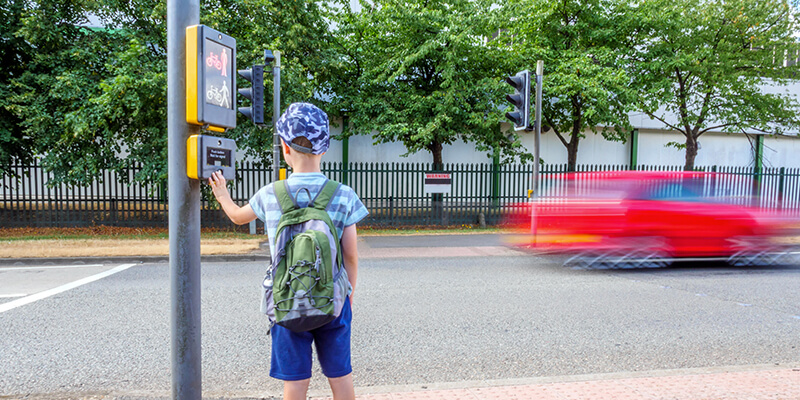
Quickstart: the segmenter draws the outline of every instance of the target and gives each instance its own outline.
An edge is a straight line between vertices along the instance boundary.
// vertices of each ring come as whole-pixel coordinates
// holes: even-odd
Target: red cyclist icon
[[[221,71],[221,76],[227,76],[227,71],[228,57],[226,49],[223,49],[221,55],[217,55],[212,52],[209,52],[209,55],[206,59],[206,65]]]

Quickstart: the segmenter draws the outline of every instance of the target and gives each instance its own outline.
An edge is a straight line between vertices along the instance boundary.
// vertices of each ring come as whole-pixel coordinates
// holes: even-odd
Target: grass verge
[[[5,241],[57,240],[145,240],[168,239],[168,228],[137,228],[94,226],[92,227],[62,228],[40,228],[36,227],[30,228],[0,228],[0,240]],[[240,232],[226,231],[215,229],[202,229],[201,234],[201,239],[226,239],[259,240],[264,238]]]
[[[169,254],[168,230],[163,228],[131,228],[95,226],[75,228],[0,228],[0,258],[84,257],[141,256],[165,256]],[[259,250],[261,243],[266,239],[261,235],[251,235],[243,233],[208,229],[201,231],[201,255],[232,254],[248,254]]]
[[[97,226],[90,227],[62,228],[40,228],[36,227],[16,228],[0,228],[0,241],[72,240],[145,240],[168,239],[168,228],[136,228]],[[503,229],[494,227],[481,228],[470,225],[459,225],[446,227],[412,226],[397,228],[372,227],[366,226],[358,228],[359,235],[368,236],[438,234],[466,234],[497,233]],[[264,235],[252,235],[246,233],[214,229],[201,229],[201,239],[265,240]]]

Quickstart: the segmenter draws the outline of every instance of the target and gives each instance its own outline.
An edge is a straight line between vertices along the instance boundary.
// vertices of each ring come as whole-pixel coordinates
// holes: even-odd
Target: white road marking
[[[46,266],[24,267],[12,267],[0,268],[0,272],[5,271],[35,270],[58,269],[78,268],[95,267],[101,266],[104,264],[86,264],[84,265],[79,265],[57,266]]]
[[[78,287],[98,280],[128,269],[137,264],[123,264],[112,269],[51,289],[28,296],[6,303],[0,305],[0,313],[52,296]]]

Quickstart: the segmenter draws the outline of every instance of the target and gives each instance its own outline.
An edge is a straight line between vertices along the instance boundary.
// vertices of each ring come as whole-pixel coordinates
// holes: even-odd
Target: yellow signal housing
[[[198,134],[199,135],[191,135],[186,141],[187,157],[186,171],[189,178],[203,180],[208,179],[215,172],[220,171],[225,179],[230,180],[235,179],[235,163],[237,146],[234,140],[230,139]]]
[[[199,135],[191,135],[187,140],[186,144],[187,150],[187,160],[186,169],[188,177],[194,179],[200,179],[198,173],[199,161],[198,159],[199,153],[197,149],[198,139]]]
[[[198,57],[203,57],[198,52],[198,35],[199,25],[186,27],[186,118],[188,123],[196,125],[204,125],[199,121],[198,114],[198,67]]]

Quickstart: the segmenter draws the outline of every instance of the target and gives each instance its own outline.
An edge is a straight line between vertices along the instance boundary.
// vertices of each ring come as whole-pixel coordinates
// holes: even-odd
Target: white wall
[[[402,157],[407,151],[402,143],[397,142],[389,143],[373,144],[374,140],[368,136],[354,136],[349,139],[349,161],[371,163],[379,162],[420,163],[432,163],[433,159],[430,151],[424,150]],[[492,163],[486,152],[478,152],[473,144],[459,141],[451,145],[445,145],[443,149],[443,160],[444,164],[455,163]],[[342,162],[342,142],[332,139],[329,149],[323,157],[323,162]],[[331,134],[336,135],[340,133],[342,128],[340,123],[331,123]]]
[[[766,167],[777,167],[800,168],[800,138],[796,137],[766,137],[764,141],[764,150],[763,165]]]
[[[695,166],[713,166],[752,167],[755,162],[754,148],[756,139],[751,134],[749,139],[743,134],[729,134],[718,132],[709,132],[699,137],[700,149],[695,160]],[[658,165],[683,166],[685,161],[685,151],[665,144],[670,142],[685,143],[685,137],[678,132],[655,129],[639,128],[638,165]],[[432,155],[427,151],[421,151],[402,158],[406,151],[402,143],[383,143],[375,145],[372,138],[367,136],[355,136],[350,138],[350,162],[399,162],[432,163]],[[628,165],[630,161],[630,139],[624,143],[606,140],[601,134],[588,131],[578,147],[578,164]],[[763,166],[768,167],[800,168],[800,136],[765,136]],[[473,144],[458,142],[444,147],[442,152],[445,163],[490,163],[491,159],[486,152],[478,152]],[[567,150],[555,134],[551,131],[541,135],[541,158],[548,164],[565,164],[567,160]],[[342,162],[342,142],[331,139],[331,146],[322,161]],[[520,131],[521,144],[531,153],[534,148],[534,134]],[[332,134],[338,134],[342,129],[331,126]]]
[[[695,161],[696,166],[754,166],[754,151],[755,139],[751,136],[749,140],[744,134],[730,134],[710,132],[701,136],[699,142],[701,147]],[[639,129],[638,165],[666,165],[683,166],[685,159],[685,151],[665,145],[670,142],[684,143],[685,139],[681,133],[651,129]],[[401,143],[386,143],[374,145],[371,136],[350,137],[349,161],[354,162],[398,162],[431,163],[433,158],[428,151],[422,151],[402,158],[406,150]],[[586,132],[586,137],[580,143],[578,153],[578,164],[629,164],[631,142],[614,142],[604,139],[601,134]],[[800,137],[775,137],[765,136],[764,141],[764,151],[763,166],[768,167],[800,168]],[[443,148],[444,163],[491,163],[488,153],[475,151],[474,145],[458,142]],[[551,131],[541,135],[541,158],[548,164],[564,164],[567,160],[567,151],[555,134]],[[342,161],[342,145],[340,141],[332,140],[330,148],[322,160],[337,162]],[[534,135],[530,133],[521,133],[522,145],[532,153],[534,147]],[[332,133],[339,134],[339,128],[332,127]]]
[[[713,165],[730,166],[754,166],[754,152],[755,138],[752,144],[744,134],[706,133],[699,138],[700,149],[695,160],[695,166],[709,166]],[[670,142],[685,143],[685,138],[682,134],[675,132],[651,130],[640,130],[638,163],[642,165],[685,165],[685,150],[665,145]]]
[[[700,137],[699,142],[701,147],[695,161],[696,166],[737,166],[746,167],[754,165],[754,136],[748,137],[742,134],[732,134],[709,132]],[[685,161],[685,151],[665,144],[670,142],[685,143],[685,137],[677,132],[649,129],[639,129],[638,165],[667,165],[683,166]],[[349,142],[349,161],[354,162],[399,162],[432,163],[432,155],[425,150],[403,157],[406,148],[400,143],[389,143],[373,144],[373,138],[366,136],[353,136]],[[603,136],[589,131],[579,145],[578,164],[630,164],[630,139],[624,143],[606,140]],[[763,166],[768,167],[800,168],[800,137],[775,137],[765,136],[764,141],[764,151]],[[477,151],[473,144],[458,142],[443,148],[444,163],[491,163],[488,153]],[[563,164],[567,162],[567,151],[556,135],[551,131],[541,135],[541,158],[548,164]],[[332,139],[329,151],[323,156],[323,161],[342,162],[342,142]],[[520,132],[522,145],[531,153],[534,148],[534,133]],[[341,128],[332,126],[331,134],[340,134]]]

